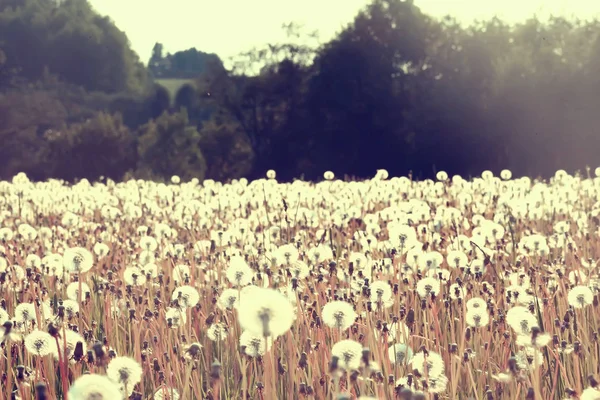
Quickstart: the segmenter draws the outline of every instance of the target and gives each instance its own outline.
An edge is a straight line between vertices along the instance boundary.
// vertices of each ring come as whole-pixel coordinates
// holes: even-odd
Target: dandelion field
[[[550,180],[513,179],[506,169],[498,178],[488,171],[470,181],[438,172],[437,181],[390,177],[381,169],[372,180],[343,182],[326,171],[323,182],[278,183],[273,170],[262,180],[182,182],[175,176],[170,184],[141,181],[67,184],[57,181],[31,183],[23,173],[0,185],[0,399],[139,400],[216,399],[479,399],[600,399],[600,345],[599,340],[600,178],[559,172]]]

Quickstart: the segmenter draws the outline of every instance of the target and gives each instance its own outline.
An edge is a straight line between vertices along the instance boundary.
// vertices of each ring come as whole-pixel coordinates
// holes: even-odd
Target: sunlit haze
[[[158,41],[163,43],[167,51],[174,52],[194,47],[202,51],[215,53],[224,59],[263,44],[283,41],[285,37],[280,25],[292,21],[303,23],[308,31],[318,30],[321,42],[329,40],[344,26],[369,2],[365,0],[252,0],[220,0],[216,1],[196,0],[173,0],[166,2],[162,0],[90,0],[95,9],[103,15],[108,15],[127,35],[133,48],[145,64],[148,60],[154,43]],[[487,19],[495,15],[511,23],[524,20],[536,14],[543,18],[551,14],[558,15],[575,16],[585,20],[600,15],[600,2],[585,0],[508,0],[489,2],[478,0],[415,0],[416,4],[426,13],[437,17],[449,14],[466,23],[478,19]]]

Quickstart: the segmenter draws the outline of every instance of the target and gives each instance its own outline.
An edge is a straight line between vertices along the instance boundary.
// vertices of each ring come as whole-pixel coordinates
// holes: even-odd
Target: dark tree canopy
[[[496,18],[463,26],[450,16],[438,20],[423,14],[413,1],[373,0],[329,42],[318,43],[318,36],[293,23],[285,26],[288,42],[262,46],[240,54],[227,70],[218,56],[193,48],[170,54],[157,42],[146,68],[130,48],[127,38],[110,20],[95,13],[86,0],[7,0],[0,2],[0,158],[0,177],[5,179],[22,170],[37,180],[55,177],[72,180],[103,175],[168,179],[170,174],[220,180],[262,177],[269,168],[277,170],[278,179],[320,179],[324,170],[360,177],[372,176],[377,169],[385,168],[392,174],[428,178],[440,170],[466,177],[507,168],[515,175],[548,176],[558,169],[573,171],[600,165],[597,105],[600,101],[600,22],[555,17],[545,22],[535,18],[512,26]]]

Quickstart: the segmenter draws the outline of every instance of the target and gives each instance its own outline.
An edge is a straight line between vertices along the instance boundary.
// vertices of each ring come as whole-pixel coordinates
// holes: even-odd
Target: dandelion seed
[[[450,285],[448,292],[449,295],[452,300],[464,299],[465,294],[466,292],[464,288],[455,282],[454,284]]]
[[[200,296],[198,292],[195,288],[191,286],[186,285],[175,288],[172,295],[172,300],[177,300],[179,305],[183,309],[193,307],[199,302]]]
[[[353,325],[357,317],[357,315],[352,305],[344,301],[333,301],[328,303],[323,307],[321,315],[324,323],[332,328],[336,328],[341,330],[345,330],[349,328]]]
[[[176,308],[172,308],[168,307],[165,313],[165,319],[167,320],[168,324],[171,328],[175,328],[181,326],[185,324],[187,319],[186,314],[180,309]]]
[[[49,333],[42,331],[38,330],[34,330],[26,336],[24,340],[25,347],[29,353],[39,356],[44,356],[57,352],[56,343],[53,337]]]
[[[81,343],[82,349],[84,354],[86,351],[86,345],[84,337],[80,334],[67,328],[64,332],[60,331],[61,336],[58,340],[58,344],[60,351],[62,355],[66,355],[66,359],[69,360],[73,357],[78,343]],[[60,359],[57,351],[54,356],[56,360]],[[66,340],[66,348],[64,343]]]
[[[241,301],[238,309],[238,321],[243,329],[263,335],[276,337],[282,335],[290,329],[295,319],[295,315],[293,306],[286,296],[276,290],[270,289],[257,288],[253,292],[253,298],[250,300]]]
[[[421,375],[431,377],[437,377],[444,374],[445,368],[444,362],[442,357],[437,353],[430,351],[426,354],[422,351],[413,356],[411,364],[413,368]]]
[[[293,277],[299,280],[300,280],[304,279],[308,277],[310,272],[308,265],[302,261],[298,260],[294,262],[289,266],[289,270],[292,276]]]
[[[142,251],[139,255],[138,260],[140,265],[146,265],[144,266],[150,265],[155,263],[156,258],[154,252],[150,251]]]
[[[440,281],[434,278],[429,277],[421,279],[417,283],[416,290],[419,296],[424,299],[433,296],[437,296],[440,291]]]
[[[582,391],[582,392],[580,396],[579,395],[579,400],[600,400],[600,390],[597,389],[592,387],[589,387]]]
[[[388,349],[388,356],[392,364],[402,365],[411,363],[413,355],[412,349],[407,345],[403,343],[398,343]]]
[[[505,373],[500,373],[497,375],[492,375],[492,378],[497,381],[501,383],[508,383],[512,381],[512,375]]]
[[[215,341],[220,341],[225,339],[229,333],[227,328],[224,324],[220,323],[213,323],[207,330],[207,336],[210,340]]]
[[[467,324],[471,327],[476,328],[484,327],[488,325],[490,320],[489,314],[488,314],[486,309],[477,308],[473,308],[467,311],[465,319]]]
[[[239,292],[235,289],[227,289],[222,292],[217,301],[219,308],[223,310],[236,308],[239,304]]]
[[[40,257],[35,254],[29,254],[26,259],[25,264],[26,267],[31,268],[35,270],[39,269],[41,265],[41,261]]]
[[[141,365],[133,358],[123,356],[119,356],[112,359],[107,366],[106,373],[107,377],[117,384],[124,386],[127,390],[127,392],[132,391],[134,386],[140,382],[143,374]]]
[[[13,239],[14,235],[13,231],[9,228],[5,227],[0,229],[0,240],[5,241],[10,241]]]
[[[451,250],[447,255],[446,259],[447,263],[450,268],[466,268],[468,264],[468,258],[463,251],[457,250]]]
[[[77,301],[82,301],[86,299],[91,293],[89,286],[84,282],[73,282],[68,285],[66,289],[67,297],[72,300]],[[81,284],[81,293],[79,293],[79,288]]]
[[[85,374],[76,379],[71,386],[68,393],[68,398],[71,400],[122,400],[123,396],[118,387],[115,383],[105,376],[96,374]]]
[[[540,333],[533,337],[530,335],[517,335],[516,345],[524,347],[532,347],[541,348],[548,345],[552,340],[551,335],[546,333]]]
[[[76,315],[79,311],[79,305],[76,301],[69,299],[65,299],[62,304],[68,317],[72,317]],[[48,316],[48,317],[52,316],[51,312]]]
[[[15,316],[15,320],[16,320],[22,323],[27,323],[36,320],[36,311],[35,307],[33,303],[21,303],[15,308],[14,312]]]
[[[130,267],[125,268],[123,275],[123,279],[126,284],[134,286],[143,286],[146,282],[146,276],[140,268],[136,267]]]
[[[190,277],[190,269],[188,265],[182,264],[177,264],[173,270],[173,280],[178,284],[185,281]]]
[[[158,388],[156,392],[154,393],[153,398],[155,400],[178,400],[180,399],[180,395],[179,393],[176,389],[167,387],[165,386],[161,386],[163,387]]]
[[[388,283],[383,281],[375,281],[370,286],[370,300],[374,303],[382,306],[386,308],[391,307],[394,303],[392,289]]]
[[[63,257],[59,254],[50,254],[42,258],[42,272],[49,276],[53,276],[62,277],[64,269],[63,266]]]
[[[93,249],[95,254],[100,258],[107,256],[110,250],[108,246],[104,243],[96,243]]]
[[[10,317],[8,313],[2,308],[0,308],[0,325],[2,325],[7,321],[11,318]]]
[[[350,339],[342,340],[333,345],[331,352],[332,356],[336,356],[338,359],[338,365],[339,367],[348,371],[356,370],[360,367],[361,357],[363,350],[362,344]]]
[[[63,265],[66,272],[75,274],[84,273],[88,271],[92,268],[93,264],[93,257],[91,252],[84,248],[80,247],[73,248],[67,249],[63,255]]]
[[[568,301],[571,306],[575,308],[582,308],[589,305],[593,304],[593,292],[588,286],[584,286],[580,285],[581,286],[576,286],[569,291],[568,296]]]
[[[506,316],[506,320],[510,327],[518,334],[529,334],[534,327],[538,327],[538,322],[536,317],[532,314],[531,314],[527,308],[520,306],[515,306],[508,310]]]
[[[298,260],[299,253],[295,246],[291,244],[287,244],[280,246],[277,250],[277,259],[279,260],[278,265],[290,265]]]
[[[270,336],[266,341],[264,336],[247,331],[244,331],[240,336],[239,341],[241,346],[244,350],[245,354],[251,357],[255,357],[262,356],[271,348],[273,342]]]
[[[536,349],[532,347],[526,347],[516,353],[515,357],[518,365],[520,369],[526,369],[532,370],[543,365],[544,358],[542,353]]]
[[[231,258],[230,262],[230,266],[226,269],[226,276],[230,283],[236,286],[241,287],[249,285],[254,277],[254,272],[248,265],[244,259],[236,256]]]
[[[439,375],[433,375],[428,377],[427,382],[427,392],[437,394],[443,393],[446,389],[448,382],[448,378],[443,374]]]

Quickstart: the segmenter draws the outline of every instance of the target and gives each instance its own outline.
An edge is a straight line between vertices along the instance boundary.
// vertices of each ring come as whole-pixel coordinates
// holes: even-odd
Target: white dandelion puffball
[[[252,281],[255,275],[254,270],[251,269],[243,258],[239,256],[235,256],[230,258],[230,264],[226,271],[226,276],[229,281],[232,285],[241,287],[249,285]]]
[[[180,308],[184,309],[187,308],[194,307],[200,301],[200,296],[197,290],[193,286],[186,285],[175,288],[172,294],[172,300],[177,300]]]
[[[123,275],[123,279],[127,285],[136,286],[141,286],[145,284],[147,280],[146,276],[143,272],[141,268],[133,266],[125,268]]]
[[[120,356],[112,359],[107,366],[106,373],[107,377],[119,385],[126,386],[128,390],[132,390],[133,386],[134,386],[141,381],[143,371],[141,366],[135,359],[124,356]]]
[[[329,181],[334,179],[335,176],[333,172],[331,171],[325,171],[323,175],[324,179]]]
[[[508,310],[506,314],[506,321],[513,330],[518,334],[529,334],[534,327],[539,327],[538,321],[536,317],[525,307],[521,306],[515,306]]]
[[[568,300],[569,304],[575,308],[582,308],[589,305],[593,304],[593,293],[591,289],[587,286],[579,285],[581,286],[576,286],[571,289],[568,294]]]
[[[270,349],[272,345],[272,338],[265,339],[262,335],[253,333],[248,331],[244,331],[240,336],[239,341],[241,346],[244,350],[245,354],[251,357],[255,357],[264,355],[266,351]]]
[[[96,374],[85,374],[76,379],[71,386],[68,393],[68,398],[71,400],[121,400],[124,398],[118,387],[115,383],[105,376]]]
[[[336,328],[341,330],[345,330],[351,327],[354,323],[357,317],[357,314],[350,303],[343,301],[331,301],[324,306],[321,313],[323,322],[328,326],[332,328]]]
[[[475,308],[467,311],[466,316],[466,322],[470,327],[477,328],[484,327],[488,325],[490,321],[490,318],[486,308]]]
[[[500,177],[504,180],[510,180],[512,177],[512,173],[510,170],[506,169],[505,169],[500,172]]]
[[[23,323],[30,322],[36,320],[36,311],[34,303],[20,303],[15,309],[14,313],[14,317],[17,322]]]
[[[417,370],[419,374],[424,376],[427,369],[427,375],[430,377],[435,377],[444,374],[445,369],[445,365],[442,357],[437,353],[430,351],[426,353],[422,351],[414,355],[412,359],[412,365],[413,369]]]
[[[407,364],[411,362],[413,357],[413,350],[407,345],[403,343],[398,343],[388,349],[388,356],[392,364],[402,365]]]
[[[92,268],[93,264],[93,256],[91,252],[84,248],[80,247],[76,247],[74,248],[70,248],[66,250],[63,256],[63,263],[65,271],[69,273],[83,273],[88,271]]]
[[[371,302],[378,305],[381,305],[385,308],[391,307],[394,302],[392,288],[387,282],[383,281],[374,281],[370,286],[370,298]]]
[[[176,389],[164,386],[163,386],[159,388],[158,388],[154,394],[153,399],[154,400],[178,400],[180,399],[180,395],[178,391]]]
[[[208,328],[206,333],[208,338],[213,341],[218,341],[222,340],[226,338],[229,332],[228,333],[228,328],[222,323],[214,323]]]
[[[85,300],[88,295],[91,294],[91,290],[88,284],[84,282],[71,282],[67,287],[66,292],[69,299],[77,301],[81,301]],[[81,293],[79,293],[80,287],[81,285]]]
[[[49,333],[42,331],[38,330],[34,330],[26,336],[24,340],[25,346],[28,352],[35,355],[40,356],[45,356],[53,353],[57,351],[56,343],[53,337]]]
[[[440,291],[440,281],[434,278],[430,277],[426,277],[418,281],[416,288],[417,293],[420,297],[424,299],[432,296],[436,296]]]
[[[360,365],[363,348],[362,344],[353,340],[345,339],[334,344],[331,350],[332,356],[338,357],[338,366],[348,371],[359,369]]]
[[[287,332],[291,327],[295,319],[294,307],[287,296],[276,290],[267,288],[257,288],[252,291],[252,296],[248,298],[242,298],[238,308],[238,321],[243,329],[264,336],[270,336],[277,337]]]

